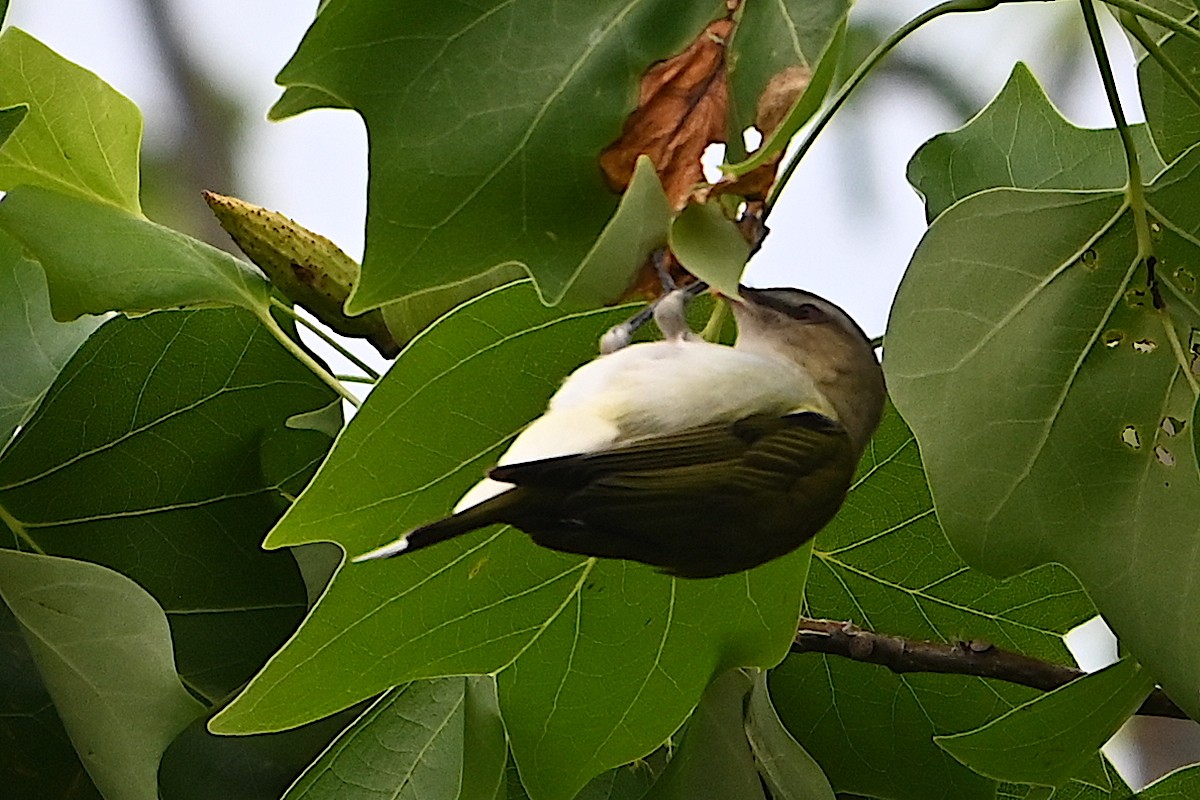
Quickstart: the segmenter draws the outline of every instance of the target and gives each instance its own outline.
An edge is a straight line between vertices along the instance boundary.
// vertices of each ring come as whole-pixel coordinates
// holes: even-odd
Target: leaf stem
[[[700,333],[701,338],[709,342],[715,342],[719,340],[727,314],[728,304],[724,299],[717,299],[709,318],[704,328]]]
[[[370,377],[346,374],[335,374],[335,378],[340,381],[347,382],[367,384],[372,385],[377,383],[377,379]]]
[[[1127,165],[1126,197],[1133,215],[1137,244],[1137,258],[1147,267],[1147,283],[1156,309],[1163,309],[1163,304],[1157,284],[1153,243],[1151,238],[1141,170],[1132,136],[1122,108],[1111,66],[1099,26],[1093,0],[1079,0],[1090,42],[1094,52],[1107,98],[1121,141]]]
[[[1107,5],[1123,10],[1194,40],[1200,43],[1200,30],[1195,29],[1163,12],[1135,0],[1101,0]]]
[[[290,337],[286,333],[270,313],[269,309],[263,309],[258,314],[260,320],[282,345],[319,378],[355,408],[361,407],[361,401],[354,395],[336,378],[331,374],[306,351]]]
[[[381,378],[380,374],[337,341],[319,326],[313,323],[301,315],[291,306],[271,296],[270,301],[272,305],[291,318],[311,331],[340,354],[360,369],[375,382]]]
[[[1121,10],[1118,16],[1122,25],[1142,46],[1150,57],[1159,64],[1185,94],[1200,107],[1200,89],[1190,82],[1183,72],[1162,50],[1141,24],[1140,20],[1129,11]]]
[[[11,515],[3,505],[0,505],[0,522],[3,522],[17,537],[25,542],[31,549],[34,552],[41,555],[47,555],[46,551],[39,546],[32,538],[29,534],[25,524]]]
[[[948,0],[921,13],[903,25],[880,44],[864,61],[841,87],[816,119],[803,142],[791,157],[769,193],[763,215],[764,221],[770,214],[782,190],[817,138],[851,94],[863,80],[890,51],[903,40],[928,23],[946,14],[987,11],[1000,5],[1016,2],[1030,2],[1046,0]]]

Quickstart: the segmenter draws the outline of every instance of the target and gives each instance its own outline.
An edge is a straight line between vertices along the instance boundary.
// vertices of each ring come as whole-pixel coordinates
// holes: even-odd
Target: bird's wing
[[[583,554],[639,560],[659,566],[674,574],[700,576],[744,569],[793,549],[818,530],[835,513],[855,468],[845,430],[836,422],[816,413],[804,412],[782,416],[753,416],[730,423],[709,424],[669,435],[650,437],[603,452],[560,457],[494,468],[491,476],[538,497],[536,514],[511,520],[545,546]]]
[[[757,415],[730,422],[712,423],[665,435],[647,437],[599,452],[581,453],[495,467],[488,475],[495,480],[520,485],[538,485],[565,489],[578,488],[597,479],[624,474],[653,475],[672,470],[742,459],[753,449],[759,457],[750,461],[756,463],[773,451],[783,456],[783,461],[775,465],[786,470],[805,470],[807,462],[824,458],[831,435],[844,432],[838,423],[818,413],[803,412],[780,417]]]

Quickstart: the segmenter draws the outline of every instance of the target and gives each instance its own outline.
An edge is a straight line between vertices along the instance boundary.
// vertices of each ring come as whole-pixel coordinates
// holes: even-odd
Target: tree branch
[[[898,674],[914,672],[956,674],[1000,680],[1046,691],[1056,689],[1085,674],[1080,670],[997,648],[989,642],[978,640],[950,643],[919,641],[864,630],[848,622],[801,618],[791,649],[792,654],[815,652],[883,666]],[[1136,712],[1141,715],[1191,719],[1160,690],[1156,689]]]

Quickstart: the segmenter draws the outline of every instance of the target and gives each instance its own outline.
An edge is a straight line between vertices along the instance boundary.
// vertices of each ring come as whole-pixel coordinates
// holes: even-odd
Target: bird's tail
[[[502,515],[515,499],[515,491],[509,490],[445,518],[411,530],[403,536],[380,547],[352,558],[353,563],[385,558],[426,548],[474,530],[504,521]]]

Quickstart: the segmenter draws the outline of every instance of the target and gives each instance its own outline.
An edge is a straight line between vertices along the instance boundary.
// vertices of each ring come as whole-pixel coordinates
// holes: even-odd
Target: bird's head
[[[789,360],[809,374],[818,388],[837,412],[841,422],[859,448],[865,447],[881,416],[885,393],[882,371],[869,339],[858,324],[840,307],[810,292],[792,288],[759,289],[740,287],[741,301],[730,299],[738,326],[737,348]]]

